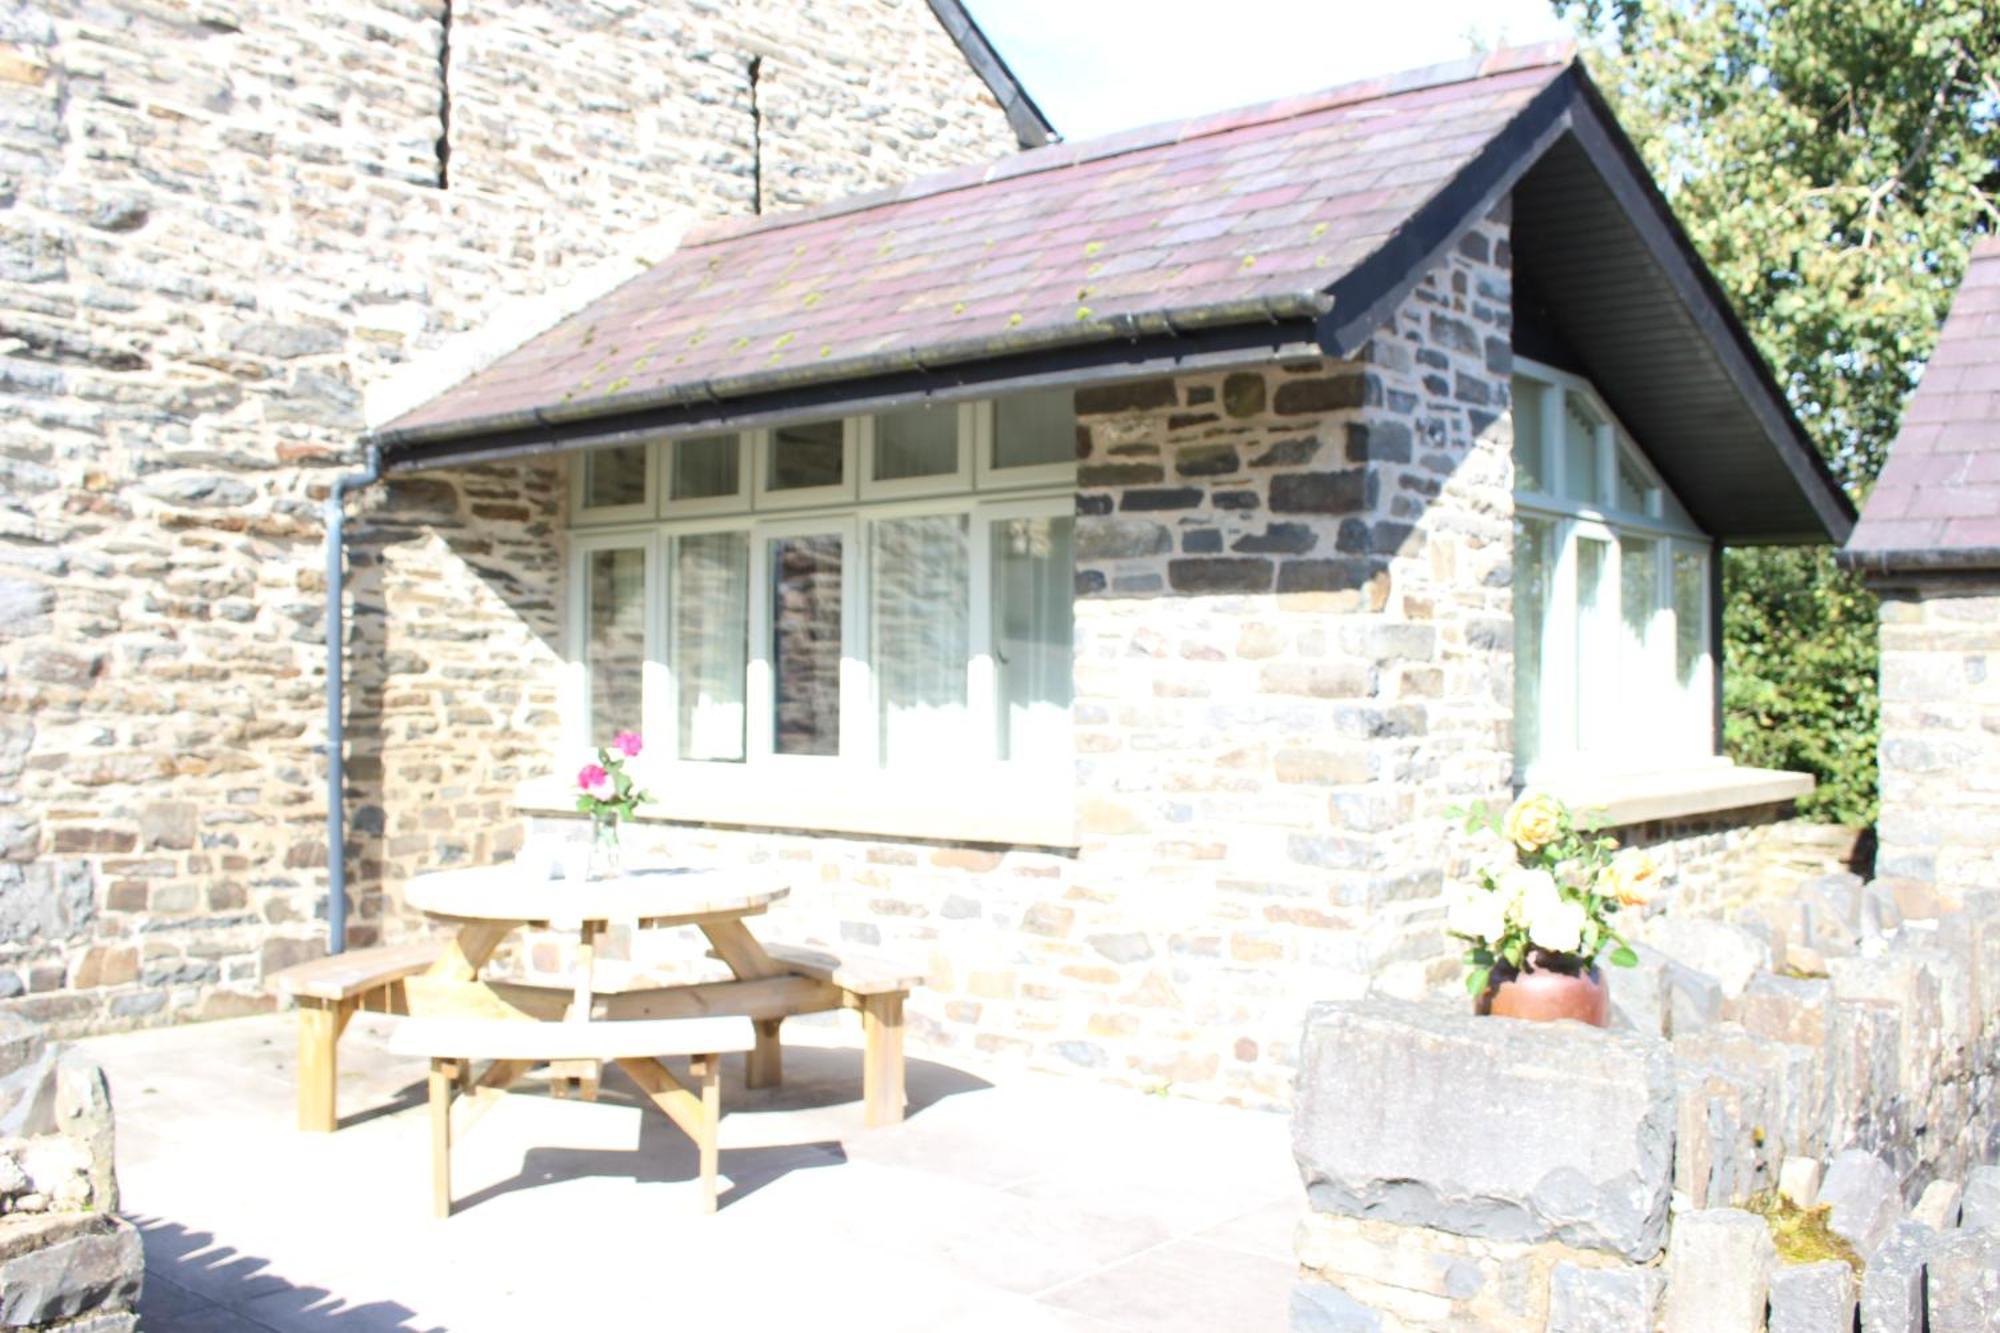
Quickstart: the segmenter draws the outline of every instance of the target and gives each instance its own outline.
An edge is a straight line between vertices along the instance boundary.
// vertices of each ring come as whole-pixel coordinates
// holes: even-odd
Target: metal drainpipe
[[[369,445],[363,470],[337,475],[324,505],[326,539],[325,608],[327,717],[328,949],[333,955],[344,951],[346,940],[346,892],[344,782],[344,502],[348,494],[379,481],[381,474],[380,447]]]

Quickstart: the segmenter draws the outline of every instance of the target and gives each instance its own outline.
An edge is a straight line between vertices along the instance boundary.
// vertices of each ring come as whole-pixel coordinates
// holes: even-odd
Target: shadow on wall
[[[485,466],[389,480],[368,492],[349,529],[350,632],[346,652],[349,945],[376,944],[397,908],[393,891],[410,875],[451,865],[489,863],[517,847],[522,831],[512,798],[518,784],[545,771],[558,745],[562,471],[548,464]]]
[[[416,1313],[391,1299],[354,1303],[319,1287],[294,1285],[268,1271],[269,1261],[218,1243],[211,1233],[189,1229],[169,1220],[137,1216],[129,1219],[140,1229],[145,1250],[146,1278],[138,1309],[141,1326],[149,1333],[222,1333],[278,1326],[332,1332],[425,1326],[410,1324]]]

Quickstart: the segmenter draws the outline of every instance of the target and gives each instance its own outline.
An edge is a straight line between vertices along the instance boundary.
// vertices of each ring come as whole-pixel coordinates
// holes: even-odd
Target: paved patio
[[[691,1146],[615,1072],[594,1106],[531,1093],[507,1098],[473,1127],[454,1160],[460,1212],[443,1222],[428,1214],[428,1133],[420,1069],[383,1049],[391,1020],[361,1015],[342,1044],[342,1130],[324,1137],[292,1129],[293,1024],[286,1014],[90,1040],[114,1090],[125,1211],[144,1229],[148,1270],[142,1317],[148,1333],[410,1329],[647,1328],[699,1319],[734,1329],[1075,1330],[1282,1329],[1292,1275],[1291,1226],[1303,1206],[1283,1118],[1035,1075],[992,1076],[911,1058],[912,1116],[900,1127],[864,1130],[859,1102],[859,1034],[846,1014],[787,1023],[787,1085],[750,1093],[734,1057],[725,1076],[721,1211],[697,1216]]]

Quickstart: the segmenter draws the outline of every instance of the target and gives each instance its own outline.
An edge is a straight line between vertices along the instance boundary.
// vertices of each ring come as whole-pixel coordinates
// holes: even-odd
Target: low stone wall
[[[102,1069],[81,1053],[46,1042],[39,1028],[16,1016],[0,1013],[0,1328],[59,1329],[67,1333],[129,1333],[139,1327],[135,1311],[143,1276],[143,1250],[137,1229],[114,1214],[118,1203],[112,1109]]]
[[[1295,1140],[1312,1212],[1299,1229],[1295,1329],[1654,1330],[1810,1330],[1861,1328],[1930,1331],[1999,1328],[2000,1143],[2000,889],[1947,897],[1920,883],[1830,875],[1740,904],[1729,921],[1680,908],[1641,922],[1641,966],[1612,972],[1615,1024],[1609,1031],[1471,1017],[1463,996],[1325,1003],[1310,1014],[1303,1041]],[[1813,1210],[1865,1267],[1787,1262],[1766,1215],[1781,1197]]]

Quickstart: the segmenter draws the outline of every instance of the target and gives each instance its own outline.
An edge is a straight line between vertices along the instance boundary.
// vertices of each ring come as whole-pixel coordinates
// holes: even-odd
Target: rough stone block
[[[1877,1157],[1860,1149],[1848,1149],[1835,1158],[1827,1170],[1820,1189],[1819,1202],[1830,1207],[1829,1228],[1849,1241],[1864,1260],[1870,1261],[1902,1216],[1901,1198],[1895,1172]]]
[[[1964,1190],[1955,1182],[1935,1179],[1925,1189],[1918,1202],[1911,1211],[1911,1219],[1940,1233],[1958,1227]]]
[[[1756,1333],[1763,1329],[1770,1284],[1776,1264],[1776,1251],[1766,1223],[1760,1217],[1735,1209],[1693,1210],[1676,1216],[1668,1252],[1664,1333]]]
[[[1614,1012],[1634,1031],[1648,1037],[1665,1037],[1668,1033],[1671,990],[1668,975],[1672,962],[1657,950],[1642,944],[1634,947],[1640,961],[1631,968],[1616,967],[1604,968],[1604,974],[1610,989]]]
[[[1375,998],[1315,1005],[1305,1025],[1293,1145],[1312,1206],[1323,1211],[1506,1241],[1556,1240],[1644,1261],[1659,1252],[1665,1238],[1675,1108],[1672,1066],[1664,1044],[1574,1025],[1523,1023]]]
[[[1790,1044],[1825,1047],[1834,997],[1830,981],[1802,979],[1761,972],[1751,978],[1738,1005],[1738,1019],[1751,1034]]]
[[[1557,1264],[1551,1277],[1547,1333],[1653,1333],[1664,1280],[1657,1269],[1598,1269],[1571,1263]]]
[[[1937,1238],[1935,1232],[1915,1221],[1897,1221],[1885,1241],[1866,1257],[1860,1304],[1863,1326],[1870,1333],[1924,1333],[1925,1306],[1924,1270]]]
[[[71,1318],[105,1308],[129,1309],[136,1303],[142,1282],[143,1254],[138,1229],[119,1218],[98,1212],[12,1220],[0,1250],[0,1327],[30,1326]]]
[[[1787,1157],[1782,1164],[1779,1177],[1779,1190],[1783,1195],[1801,1208],[1811,1208],[1817,1203],[1822,1175],[1822,1165],[1816,1158],[1798,1157]]]
[[[1290,1307],[1290,1333],[1379,1333],[1384,1327],[1381,1315],[1356,1301],[1333,1284],[1302,1280],[1293,1285]]]
[[[1752,977],[1771,966],[1771,949],[1764,939],[1740,926],[1717,920],[1668,914],[1651,920],[1647,928],[1647,941],[1678,963],[1716,979],[1726,1000],[1740,998]]]
[[[1826,921],[1842,923],[1850,935],[1859,932],[1861,921],[1861,905],[1864,882],[1861,877],[1850,872],[1839,872],[1811,879],[1801,886],[1797,896],[1815,907],[1823,909]],[[1817,929],[1823,923],[1816,918],[1814,925]]]
[[[1805,1264],[1780,1264],[1773,1274],[1769,1298],[1769,1333],[1849,1333],[1853,1329],[1857,1303],[1854,1272],[1846,1262],[1836,1260]]]
[[[1972,1169],[1966,1179],[1962,1199],[1961,1227],[1968,1230],[1989,1230],[2000,1231],[2000,1166],[1980,1166]]]
[[[1702,1031],[1721,1021],[1724,997],[1720,983],[1709,975],[1678,963],[1670,963],[1665,974],[1668,987],[1668,1030],[1671,1035],[1678,1036]]]
[[[1929,1333],[1989,1333],[2000,1328],[2000,1230],[1961,1230],[1939,1240],[1931,1254],[1928,1273]]]

